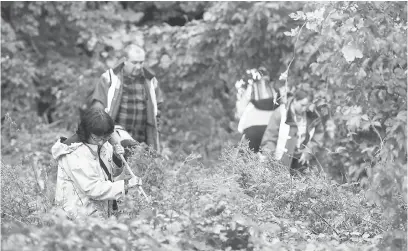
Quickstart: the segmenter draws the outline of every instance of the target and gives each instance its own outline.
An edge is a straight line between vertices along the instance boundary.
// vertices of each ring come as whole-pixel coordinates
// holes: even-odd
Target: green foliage
[[[67,135],[67,131],[58,130],[48,125],[44,125],[40,124],[32,128],[30,133],[25,130],[19,129],[13,118],[6,116],[6,121],[2,127],[2,148],[1,175],[2,177],[1,188],[3,192],[1,198],[2,205],[1,209],[2,215],[2,219],[10,220],[10,218],[19,222],[35,224],[39,224],[42,222],[41,213],[48,212],[52,206],[54,198],[56,177],[57,173],[57,164],[53,159],[50,152],[50,146],[62,135]],[[49,132],[50,129],[55,131]]]
[[[369,179],[367,183],[370,187],[367,194],[373,203],[383,207],[385,215],[392,223],[393,231],[406,232],[406,208],[400,206],[406,203],[407,194],[406,185],[406,112],[406,71],[407,63],[406,59],[407,47],[406,39],[407,25],[406,14],[407,8],[406,3],[373,3],[369,2],[355,3],[342,2],[338,3],[312,4],[305,7],[306,12],[300,11],[290,16],[305,23],[286,35],[306,36],[299,46],[297,57],[308,57],[312,64],[303,65],[295,64],[294,73],[300,77],[316,75],[323,81],[311,84],[317,98],[323,97],[333,111],[331,115],[338,126],[337,140],[325,146],[337,155],[337,159],[331,156],[328,162],[335,166],[342,165],[353,181],[361,177],[361,172],[367,172]],[[396,240],[406,244],[406,238],[395,236]],[[309,44],[314,46],[312,51],[305,50]],[[301,33],[304,26],[308,29]],[[301,75],[296,71],[302,71]],[[404,202],[399,198],[404,198]]]
[[[339,128],[335,145],[328,147],[334,151],[341,146],[351,150],[342,154],[347,158],[342,162],[348,170],[352,169],[361,162],[371,162],[380,149],[389,149],[383,144],[394,144],[394,156],[387,160],[391,161],[395,158],[405,159],[406,145],[406,139],[404,114],[406,113],[406,59],[403,55],[406,53],[406,22],[405,17],[406,5],[395,3],[385,4],[385,10],[381,9],[378,4],[370,3],[340,3],[332,4],[310,5],[310,9],[319,8],[313,12],[299,12],[291,17],[305,22],[307,29],[301,35],[309,38],[301,40],[297,52],[297,57],[308,57],[313,60],[307,65],[300,65],[295,62],[294,77],[297,78],[297,74],[304,79],[311,75],[317,75],[323,80],[315,83],[310,83],[318,99],[324,98],[331,108],[331,114]],[[314,49],[308,52],[304,49],[313,44]],[[356,151],[360,157],[351,155]],[[392,123],[394,130],[390,131]],[[378,46],[387,44],[391,46]]]
[[[406,150],[406,52],[406,2],[348,2],[326,3],[274,2],[176,2],[172,3],[150,2],[3,2],[2,7],[1,47],[2,129],[2,172],[6,178],[1,186],[10,190],[11,196],[2,198],[2,204],[10,205],[1,217],[9,221],[7,214],[24,223],[41,223],[40,216],[33,216],[33,204],[44,205],[52,196],[52,185],[42,187],[40,181],[55,175],[48,149],[59,135],[75,128],[78,112],[92,86],[104,69],[114,65],[121,56],[120,50],[131,41],[145,48],[147,53],[146,65],[155,70],[166,96],[162,122],[163,156],[136,154],[131,163],[136,172],[143,174],[146,190],[158,201],[153,212],[138,194],[132,194],[125,204],[124,219],[108,223],[123,230],[116,232],[102,222],[74,224],[56,219],[49,227],[22,225],[2,226],[2,232],[8,231],[4,247],[13,249],[7,241],[24,236],[32,241],[27,248],[58,250],[57,240],[70,249],[90,248],[91,231],[112,237],[107,245],[114,249],[116,238],[129,245],[144,243],[153,247],[164,245],[162,249],[217,249],[236,248],[237,238],[243,248],[286,250],[295,248],[302,249],[350,250],[352,246],[338,245],[343,239],[378,243],[370,238],[382,229],[390,231],[384,237],[380,250],[394,250],[406,246],[406,197],[407,193]],[[359,181],[366,173],[369,178],[360,181],[368,190],[366,194],[349,184],[340,187],[319,176],[308,175],[306,179],[290,181],[285,172],[274,163],[268,163],[272,168],[268,171],[249,153],[238,155],[227,149],[223,163],[211,163],[227,145],[239,141],[234,118],[235,82],[243,77],[246,70],[263,66],[268,70],[275,85],[302,88],[314,94],[316,107],[323,115],[326,131],[325,139],[316,145],[315,157],[327,172],[342,182]],[[262,226],[270,215],[265,208],[270,208],[275,216],[298,220],[303,223],[278,221],[264,227],[274,229],[268,236],[254,234],[251,229]],[[173,27],[165,23],[175,18],[190,20],[183,27]],[[119,237],[136,224],[132,238]],[[255,225],[243,210],[259,215]],[[35,212],[49,212],[48,208],[40,207]],[[170,210],[176,210],[179,217],[175,220]],[[245,214],[243,221],[235,213]],[[33,170],[37,173],[25,179]],[[150,21],[144,13],[152,14]],[[307,244],[301,240],[315,240]],[[163,234],[162,229],[173,229]],[[22,153],[26,160],[20,163]],[[339,233],[338,240],[333,229]]]
[[[223,161],[213,167],[203,168],[198,155],[191,155],[182,160],[160,158],[138,148],[135,152],[140,153],[130,158],[133,171],[144,177],[144,186],[154,200],[150,204],[135,190],[131,190],[120,204],[119,216],[103,219],[89,217],[82,221],[75,222],[67,220],[58,209],[45,206],[46,210],[38,208],[27,212],[17,211],[5,212],[2,207],[2,249],[7,250],[75,250],[79,249],[90,250],[104,249],[123,250],[269,250],[291,250],[295,249],[310,250],[380,250],[375,247],[381,237],[379,228],[387,228],[387,223],[378,219],[378,213],[364,203],[364,199],[355,195],[345,187],[332,184],[314,175],[309,176],[307,180],[291,180],[287,178],[288,171],[280,168],[276,162],[273,168],[267,169],[272,163],[259,166],[254,154],[242,146],[223,149]],[[32,172],[20,172],[19,180],[9,179],[6,187],[15,187],[21,180],[25,180],[23,187],[26,198],[39,192],[31,189],[37,185],[33,179],[28,179]],[[13,190],[10,196],[2,198],[2,202],[12,206],[21,201],[20,194]],[[166,178],[160,186],[153,186],[145,175],[159,177],[162,172]],[[363,215],[376,220],[376,224],[358,222]],[[339,235],[333,233],[332,229],[324,224],[332,225]],[[241,180],[244,174],[248,178],[245,185]],[[17,170],[15,166],[1,169],[3,170]],[[143,165],[135,165],[134,160]],[[55,165],[47,169],[56,169]],[[47,182],[54,182],[51,177]],[[311,208],[313,212],[302,207]],[[30,221],[33,217],[37,221]]]

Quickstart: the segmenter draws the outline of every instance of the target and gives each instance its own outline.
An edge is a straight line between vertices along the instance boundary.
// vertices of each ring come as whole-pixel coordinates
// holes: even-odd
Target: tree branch
[[[286,94],[285,94],[287,97],[288,87],[288,76],[290,67],[295,58],[296,52],[296,45],[298,41],[300,35],[303,28],[306,24],[308,22],[305,22],[301,27],[299,30],[299,34],[298,32],[295,43],[293,49],[293,56],[290,62],[289,63],[286,71],[287,75],[285,81],[285,88]]]

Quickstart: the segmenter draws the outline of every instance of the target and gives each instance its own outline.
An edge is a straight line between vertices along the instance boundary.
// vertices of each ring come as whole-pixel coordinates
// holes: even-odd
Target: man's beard
[[[142,73],[142,69],[140,68],[141,69],[133,68],[134,69],[130,68],[125,68],[124,70],[124,74],[127,76],[136,77],[141,75]]]
[[[142,75],[142,69],[134,69],[130,75],[136,77],[137,77]]]

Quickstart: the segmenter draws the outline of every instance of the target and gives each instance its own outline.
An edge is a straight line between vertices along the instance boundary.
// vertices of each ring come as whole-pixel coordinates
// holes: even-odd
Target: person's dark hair
[[[308,98],[309,102],[310,100],[311,102],[312,98],[311,94],[308,93],[302,90],[298,90],[296,91],[295,92],[293,96],[296,101],[303,100],[304,98]]]
[[[114,122],[110,115],[101,109],[89,108],[81,115],[80,124],[79,122],[78,128],[76,132],[81,142],[86,142],[89,138],[91,133],[98,136],[103,136],[111,134],[114,132]]]
[[[267,69],[264,67],[262,66],[258,68],[258,70],[259,74],[263,77],[268,76],[269,78],[269,73]]]

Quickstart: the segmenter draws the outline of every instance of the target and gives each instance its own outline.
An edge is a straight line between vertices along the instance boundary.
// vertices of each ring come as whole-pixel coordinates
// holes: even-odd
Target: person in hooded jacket
[[[104,110],[91,108],[85,111],[81,118],[76,134],[69,138],[62,137],[53,145],[51,150],[53,157],[58,163],[58,168],[55,199],[55,204],[66,212],[67,217],[73,220],[92,215],[105,218],[111,216],[114,211],[117,210],[117,200],[126,194],[128,189],[141,185],[141,179],[137,177],[129,179],[124,179],[124,175],[121,158],[117,155],[123,154],[124,150],[122,146],[118,144],[113,146],[108,142],[114,130],[114,122],[110,116]]]

